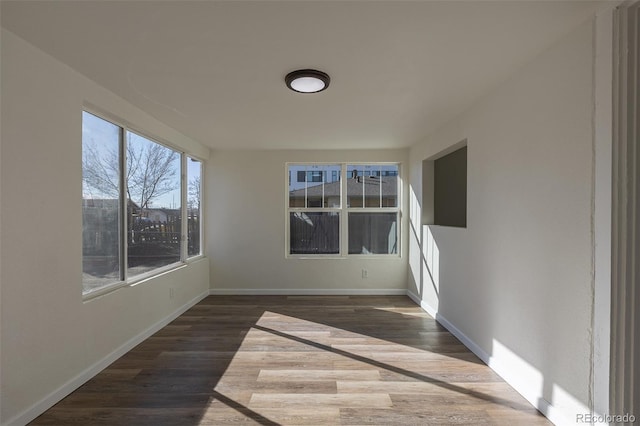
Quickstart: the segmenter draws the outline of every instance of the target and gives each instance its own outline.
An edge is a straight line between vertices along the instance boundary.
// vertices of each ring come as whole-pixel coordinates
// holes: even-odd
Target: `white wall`
[[[404,293],[406,286],[407,260],[407,216],[402,217],[402,256],[389,258],[299,259],[285,257],[286,198],[288,191],[286,162],[302,162],[397,161],[402,163],[401,175],[407,171],[408,150],[346,151],[213,151],[208,165],[206,182],[208,237],[207,248],[211,261],[212,291],[217,292],[266,294],[273,293],[301,294],[320,293]],[[362,268],[368,269],[368,278],[362,279]],[[402,201],[406,205],[406,184]]]
[[[593,284],[592,208],[594,185],[593,123],[594,97],[593,80],[593,21],[580,26],[455,120],[411,149],[410,186],[413,194],[412,219],[416,233],[412,234],[408,288],[424,306],[459,336],[527,398],[558,424],[575,423],[576,414],[589,413],[591,372]],[[420,225],[422,161],[464,139],[468,140],[468,227],[464,229]]]
[[[215,292],[285,293],[402,292],[408,287],[425,305],[480,353],[520,391],[555,419],[569,419],[589,404],[593,291],[592,203],[593,199],[593,30],[590,22],[577,29],[439,132],[408,150],[380,151],[222,151],[213,153],[206,165],[205,187],[207,223],[206,248],[212,264],[206,260],[87,302],[81,298],[81,109],[85,103],[127,120],[136,127],[206,159],[208,151],[7,32],[2,31],[2,89],[0,250],[2,297],[1,304],[0,423],[22,423],[79,383],[105,361],[211,289]],[[285,163],[309,161],[402,161],[404,188],[401,258],[390,259],[355,258],[326,260],[285,258]],[[468,229],[420,226],[421,161],[464,139],[468,140]],[[169,299],[169,287],[178,284],[174,299]],[[423,249],[429,258],[430,270],[425,267]],[[369,271],[368,279],[360,277],[363,267]],[[408,213],[417,220],[409,227]],[[433,236],[427,245],[427,230]]]
[[[208,150],[165,126],[3,29],[1,60],[2,113],[1,194],[2,271],[1,334],[1,423],[18,424],[28,421],[94,373],[155,328],[208,292],[209,268],[207,259],[143,282],[86,302],[82,301],[81,132],[81,115],[83,104],[90,104],[129,121],[138,128],[171,142],[200,157],[208,157]],[[169,286],[176,287],[174,298],[169,298]]]

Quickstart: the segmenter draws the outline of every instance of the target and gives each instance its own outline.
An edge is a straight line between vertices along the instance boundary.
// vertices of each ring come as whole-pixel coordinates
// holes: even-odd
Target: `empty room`
[[[0,425],[223,425],[634,424],[640,416],[640,314],[640,264],[639,33],[640,1],[154,1],[1,1],[0,53]]]

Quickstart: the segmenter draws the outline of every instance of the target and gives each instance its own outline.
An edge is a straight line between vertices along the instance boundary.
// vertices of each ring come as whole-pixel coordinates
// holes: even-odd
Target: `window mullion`
[[[361,181],[362,183],[362,203],[361,207],[364,208],[366,204],[366,195],[365,190],[366,192],[365,179],[366,181],[364,167],[363,165],[362,172],[362,177]]]
[[[341,199],[340,206],[341,210],[340,215],[340,256],[346,256],[348,252],[348,231],[347,200],[348,196],[347,191],[347,187],[348,183],[347,178],[347,164],[343,163],[341,166]]]
[[[126,131],[122,126],[119,129],[120,136],[119,145],[120,156],[119,172],[119,201],[120,205],[119,214],[119,220],[121,229],[120,236],[120,245],[119,249],[120,255],[120,276],[122,281],[126,281],[128,278],[128,225],[129,227],[128,218],[129,207],[127,195],[127,183],[126,179],[127,171],[127,150]]]
[[[304,206],[305,208],[308,207],[308,198],[307,200],[308,194],[308,179],[307,168],[305,165],[304,174],[304,185],[305,189]]]
[[[381,166],[378,170],[378,175],[379,195],[379,207],[383,207],[383,193],[382,186],[383,182],[382,177],[382,169]]]
[[[188,243],[187,239],[188,227],[187,200],[187,158],[185,154],[181,153],[181,157],[180,168],[181,166],[180,177],[181,180],[180,185],[181,196],[180,217],[180,261],[185,262],[188,257]]]
[[[203,214],[205,207],[205,175],[205,164],[202,162],[200,162],[200,175],[198,209],[198,218],[197,216],[199,231],[199,254],[204,256],[205,252],[205,238]]]
[[[325,172],[323,171],[321,171],[322,187],[322,191],[321,206],[324,207],[325,207]]]

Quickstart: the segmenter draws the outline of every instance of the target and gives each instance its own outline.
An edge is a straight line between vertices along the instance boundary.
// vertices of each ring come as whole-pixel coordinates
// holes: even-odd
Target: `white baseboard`
[[[426,312],[435,319],[436,319],[437,315],[437,309],[436,309],[432,307],[424,301],[420,299],[420,297],[408,289],[405,294],[411,299],[418,305]]]
[[[590,414],[589,408],[559,387],[554,388],[554,400],[556,397],[563,407],[556,406],[543,398],[541,384],[544,379],[539,372],[516,354],[503,347],[493,347],[493,354],[489,354],[437,311],[420,299],[416,294],[407,289],[407,295],[417,304],[459,340],[530,403],[555,425],[576,425],[576,414]]]
[[[469,349],[477,356],[486,364],[490,366],[491,359],[490,355],[486,353],[483,349],[470,339],[462,332],[444,317],[438,313],[436,313],[435,317],[438,322],[443,326],[452,334],[457,338]]]
[[[531,404],[555,425],[575,425],[578,414],[588,414],[592,411],[588,407],[557,385],[553,385],[554,403],[547,401],[542,393],[543,386],[545,379],[542,373],[519,356],[507,348],[494,341],[493,353],[489,354],[440,314],[436,314],[436,320],[457,338]]]
[[[21,426],[30,422],[85,383],[126,353],[164,327],[207,296],[210,292],[206,291],[192,299],[164,318],[132,338],[102,359],[98,361],[64,384],[44,398],[34,404],[27,409],[2,424],[2,426]]]
[[[406,289],[248,289],[226,288],[214,288],[209,291],[209,295],[292,295],[318,295],[322,296],[341,295],[406,295]]]

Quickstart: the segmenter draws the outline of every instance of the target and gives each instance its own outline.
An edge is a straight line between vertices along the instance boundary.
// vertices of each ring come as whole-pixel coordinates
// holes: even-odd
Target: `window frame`
[[[397,162],[349,162],[344,164],[343,181],[345,197],[345,212],[346,234],[345,249],[348,256],[373,258],[372,257],[388,258],[391,257],[401,257],[401,193],[401,163]],[[396,207],[382,207],[382,191],[380,194],[380,207],[367,207],[363,201],[363,207],[352,207],[347,205],[348,201],[347,184],[348,166],[373,166],[371,165],[382,166],[389,166],[394,165],[398,167],[396,191]],[[349,213],[359,214],[374,213],[396,213],[396,253],[390,253],[386,254],[380,253],[367,254],[359,253],[348,253],[349,249]],[[376,177],[382,178],[381,172],[378,170]],[[367,174],[363,173],[363,178],[366,178]],[[363,200],[365,195],[363,190]],[[370,174],[369,176],[375,176]]]
[[[285,258],[298,259],[345,259],[349,258],[386,259],[397,259],[402,257],[401,245],[402,225],[402,163],[391,161],[381,162],[377,161],[369,162],[363,161],[357,162],[329,161],[321,162],[286,162],[284,174],[285,178]],[[319,208],[311,207],[290,207],[289,189],[290,185],[289,176],[290,166],[313,166],[340,165],[340,206]],[[348,207],[347,181],[348,177],[347,167],[356,165],[371,166],[397,166],[398,170],[397,176],[397,194],[396,207]],[[290,233],[290,214],[298,212],[332,212],[339,212],[339,249],[337,254],[291,254]],[[383,254],[379,253],[363,254],[349,253],[349,213],[396,213],[396,253]]]
[[[344,189],[341,181],[340,190],[340,207],[306,207],[306,191],[307,187],[306,183],[313,182],[308,179],[310,175],[311,171],[306,169],[303,171],[296,171],[296,182],[301,182],[298,177],[304,174],[305,190],[305,207],[290,207],[290,199],[289,192],[290,182],[286,180],[285,201],[285,253],[287,257],[303,258],[307,257],[320,258],[339,258],[343,256],[342,249],[343,245],[342,238],[343,228],[342,207],[344,196]],[[316,254],[309,253],[301,254],[291,254],[290,233],[290,217],[291,213],[306,213],[304,212],[315,213],[338,213],[339,217],[338,242],[338,253]],[[292,162],[285,164],[285,172],[289,172],[289,165],[304,166],[340,166],[340,178],[342,178],[343,173],[343,163],[337,162]]]
[[[205,162],[196,155],[189,153],[164,139],[153,135],[90,105],[82,105],[81,114],[87,113],[118,127],[119,174],[118,215],[119,237],[119,280],[86,292],[83,285],[85,280],[81,281],[82,297],[84,302],[105,295],[123,287],[134,286],[164,273],[184,267],[190,263],[204,257],[204,226],[202,222],[203,212],[203,194],[202,190],[205,173]],[[180,215],[181,219],[180,236],[180,260],[155,268],[137,275],[129,276],[128,265],[128,226],[126,210],[128,206],[128,201],[126,192],[127,138],[129,132],[175,152],[179,155],[180,161],[179,177],[180,181]],[[188,257],[187,236],[187,200],[188,196],[187,181],[188,176],[186,162],[189,157],[200,162],[201,181],[200,204],[200,254]],[[84,149],[83,142],[81,136],[81,153]],[[81,117],[81,121],[83,124],[85,118]],[[82,171],[82,178],[84,181],[84,175]]]
[[[85,292],[84,285],[84,278],[81,282],[82,295],[83,300],[91,299],[109,293],[127,285],[126,279],[127,257],[126,245],[127,231],[126,216],[123,212],[126,205],[126,191],[124,191],[124,182],[125,174],[123,170],[126,163],[124,144],[125,132],[123,126],[118,123],[113,119],[85,107],[82,110],[81,123],[84,124],[84,112],[92,115],[114,126],[118,127],[118,211],[118,280],[108,284],[98,287],[94,290]],[[84,144],[83,137],[81,134],[81,156],[84,155]],[[82,170],[82,184],[84,192],[84,170]],[[82,263],[84,263],[84,240],[82,243],[83,252],[82,257]],[[84,275],[84,264],[81,269]],[[82,213],[84,222],[84,211]]]
[[[186,237],[184,222],[184,216],[185,212],[184,208],[185,198],[185,194],[183,190],[184,178],[186,174],[184,167],[185,152],[146,134],[122,125],[124,137],[121,148],[124,152],[122,159],[124,163],[121,167],[120,171],[123,175],[123,185],[121,190],[125,188],[128,158],[126,157],[127,151],[127,142],[126,137],[128,133],[132,134],[144,139],[148,142],[154,143],[166,149],[170,149],[178,154],[180,159],[180,168],[179,172],[180,186],[180,218],[181,216],[179,259],[175,262],[160,266],[130,277],[128,273],[129,268],[128,241],[128,223],[126,219],[129,215],[125,215],[124,226],[125,238],[124,236],[125,256],[125,268],[124,281],[130,284],[135,284],[148,279],[154,276],[177,268],[185,264],[186,258],[183,249],[184,241]],[[127,208],[128,206],[128,201],[124,190],[123,195]],[[121,207],[123,213],[125,207]]]
[[[199,226],[199,253],[189,257],[188,250],[188,218],[183,222],[184,248],[185,258],[184,262],[187,264],[200,259],[204,257],[204,247],[205,240],[203,214],[204,205],[205,169],[205,162],[201,159],[191,154],[185,153],[183,157],[184,164],[183,169],[186,177],[182,180],[185,187],[182,193],[183,195],[183,203],[187,210],[188,194],[188,177],[189,179],[187,161],[194,160],[200,163],[200,173],[199,206],[198,218]]]

